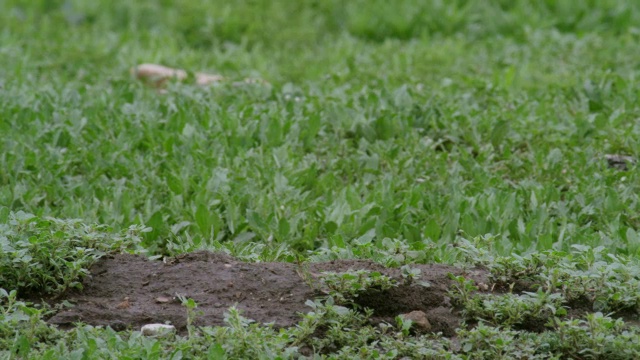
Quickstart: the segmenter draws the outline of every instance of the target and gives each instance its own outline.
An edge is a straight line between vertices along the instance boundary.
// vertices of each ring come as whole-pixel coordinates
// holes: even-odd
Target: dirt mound
[[[197,318],[195,325],[223,325],[224,312],[231,306],[235,305],[243,311],[243,315],[262,323],[272,322],[278,327],[291,326],[300,320],[299,313],[305,313],[311,310],[304,302],[322,296],[302,279],[300,266],[288,263],[244,263],[222,253],[196,252],[177,257],[165,262],[149,260],[141,256],[123,254],[103,258],[91,268],[91,275],[83,280],[84,290],[70,292],[64,298],[76,306],[60,312],[48,321],[63,327],[72,326],[76,321],[94,325],[107,325],[117,330],[140,326],[144,324],[169,322],[179,329],[184,329],[186,325],[186,310],[176,296],[180,295],[192,298],[199,304],[197,310],[202,312]],[[392,321],[395,316],[417,310],[426,313],[435,330],[451,336],[461,320],[449,303],[446,292],[450,285],[449,273],[462,274],[479,282],[486,282],[486,272],[479,270],[464,272],[460,269],[443,265],[414,265],[421,270],[421,281],[428,281],[432,286],[412,285],[401,285],[386,291],[369,290],[356,298],[356,304],[373,309],[375,321]],[[388,269],[372,261],[342,260],[323,263],[311,263],[306,270],[312,274],[318,274],[324,271],[340,272],[363,269],[380,272],[402,282],[402,277],[399,269]]]

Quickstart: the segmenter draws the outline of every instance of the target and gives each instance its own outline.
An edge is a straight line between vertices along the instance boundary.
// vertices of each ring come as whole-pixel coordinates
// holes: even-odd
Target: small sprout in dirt
[[[323,287],[327,289],[327,293],[339,303],[343,304],[352,302],[353,298],[358,297],[359,293],[368,289],[387,290],[392,287],[397,286],[397,282],[388,276],[381,274],[380,272],[364,270],[350,271],[341,273],[329,272],[323,272],[321,275],[321,280]]]
[[[304,262],[297,262],[295,271],[306,284],[312,289],[319,291],[319,285],[316,276],[313,275],[309,269],[308,263]]]
[[[473,280],[469,280],[462,276],[456,276],[450,273],[448,277],[454,281],[448,293],[452,300],[455,305],[462,306],[466,304],[471,300],[473,293],[477,291],[478,289]]]
[[[187,311],[187,329],[190,339],[194,333],[193,323],[196,317],[205,313],[201,311],[196,312],[195,310],[198,306],[196,302],[191,298],[178,294],[176,294],[182,305],[186,307]]]
[[[412,268],[408,265],[403,265],[401,268],[402,277],[403,277],[405,281],[404,281],[406,285],[410,285],[414,280],[419,279],[421,274],[421,270],[418,268]]]
[[[462,266],[469,266],[486,265],[491,263],[495,260],[491,250],[492,244],[498,240],[498,235],[486,234],[486,235],[474,237],[472,240],[468,240],[461,236],[458,236],[452,245],[457,251],[458,264]]]
[[[421,270],[418,268],[413,268],[408,265],[401,266],[401,272],[404,279],[404,285],[410,285],[421,277]],[[416,283],[421,286],[426,287],[431,287],[431,283],[428,281],[417,281]]]
[[[241,315],[241,311],[235,306],[231,306],[225,314],[224,319],[225,323],[236,329],[244,328],[255,322],[254,320],[246,318]]]
[[[413,321],[402,316],[396,316],[395,319],[398,328],[401,332],[401,333],[404,337],[408,337],[410,334],[410,330],[413,324]]]

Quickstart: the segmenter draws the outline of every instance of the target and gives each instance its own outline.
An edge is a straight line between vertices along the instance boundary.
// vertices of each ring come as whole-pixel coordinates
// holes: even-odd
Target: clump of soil
[[[299,314],[311,311],[304,302],[323,296],[305,282],[299,265],[287,263],[244,263],[225,254],[202,251],[183,255],[166,262],[149,260],[142,256],[121,254],[103,258],[90,269],[91,275],[83,279],[83,291],[73,291],[62,297],[76,306],[60,312],[48,321],[63,327],[70,327],[76,322],[108,326],[120,331],[130,327],[138,328],[147,323],[171,323],[180,330],[186,328],[186,310],[176,295],[194,298],[201,313],[196,319],[195,325],[223,325],[224,312],[233,305],[241,309],[245,317],[264,323],[273,322],[276,327],[292,326],[301,319]],[[373,309],[373,321],[393,321],[395,316],[413,311],[422,311],[427,314],[433,330],[452,337],[462,319],[449,302],[447,291],[451,283],[449,273],[474,279],[478,283],[487,283],[488,273],[481,269],[468,271],[445,265],[413,265],[421,270],[421,281],[428,281],[431,286],[404,283],[399,269],[389,269],[371,261],[361,260],[342,260],[322,263],[310,263],[305,271],[316,274],[326,271],[341,272],[361,269],[380,272],[397,280],[401,285],[385,291],[370,290],[360,294],[355,300],[358,305]]]

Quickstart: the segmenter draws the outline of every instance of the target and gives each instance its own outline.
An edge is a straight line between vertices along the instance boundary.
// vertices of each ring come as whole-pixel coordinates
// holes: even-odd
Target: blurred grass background
[[[607,168],[602,156],[606,153],[640,154],[637,92],[640,4],[633,1],[309,1],[30,1],[0,0],[0,134],[0,206],[0,216],[17,210],[64,218],[80,218],[122,229],[135,222],[154,227],[144,243],[154,252],[181,251],[225,242],[237,249],[251,243],[290,246],[295,249],[347,248],[364,243],[384,247],[384,238],[394,238],[416,250],[430,249],[430,260],[447,261],[447,249],[461,232],[467,235],[498,234],[494,250],[501,253],[563,248],[572,243],[609,246],[619,252],[636,254],[640,251],[637,171],[619,172]],[[273,84],[273,88],[220,86],[207,89],[173,86],[165,97],[132,81],[128,68],[144,61],[222,74],[232,79],[260,76]]]

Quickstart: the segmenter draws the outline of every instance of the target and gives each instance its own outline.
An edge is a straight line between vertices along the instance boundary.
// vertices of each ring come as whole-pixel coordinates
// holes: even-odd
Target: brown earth
[[[201,313],[196,318],[195,325],[223,325],[224,312],[230,307],[236,305],[245,317],[264,323],[273,322],[277,328],[295,325],[301,318],[300,313],[312,311],[304,302],[325,296],[303,279],[303,274],[315,276],[324,271],[340,272],[363,269],[380,272],[397,280],[401,285],[385,291],[369,290],[359,295],[355,300],[357,304],[374,310],[372,321],[385,321],[393,323],[395,316],[413,311],[423,311],[427,316],[433,332],[441,332],[446,336],[453,336],[462,319],[450,303],[447,294],[451,281],[448,274],[464,275],[480,284],[486,284],[488,274],[482,269],[466,270],[444,265],[413,265],[421,270],[420,281],[429,281],[431,287],[404,283],[399,269],[389,269],[371,261],[359,260],[346,260],[306,264],[304,269],[298,265],[289,263],[245,263],[224,254],[201,251],[183,255],[165,262],[149,260],[141,256],[122,254],[103,258],[91,268],[91,275],[83,280],[83,291],[73,291],[62,297],[76,306],[59,312],[48,321],[64,328],[79,322],[94,325],[112,326],[116,331],[151,323],[171,323],[183,332],[186,326],[186,310],[177,297],[181,295],[195,300]]]
[[[192,298],[198,305],[195,325],[208,326],[224,325],[224,315],[229,307],[235,306],[242,311],[242,315],[261,323],[273,323],[275,327],[286,327],[294,325],[301,320],[301,314],[312,310],[304,302],[318,298],[326,298],[326,294],[319,290],[318,276],[324,271],[341,272],[352,270],[364,270],[377,271],[395,279],[399,285],[388,290],[368,289],[353,300],[357,306],[373,309],[372,323],[386,322],[393,323],[396,316],[413,312],[421,312],[426,316],[431,332],[439,332],[451,338],[463,320],[459,310],[450,303],[447,293],[452,284],[451,274],[473,280],[480,290],[497,293],[535,291],[539,284],[522,279],[511,285],[512,289],[504,284],[490,284],[488,271],[481,269],[464,269],[438,264],[411,266],[421,270],[420,282],[429,281],[429,287],[417,284],[406,284],[399,269],[391,269],[367,260],[343,260],[319,263],[306,263],[302,266],[289,263],[245,263],[225,254],[201,251],[183,255],[163,261],[148,259],[142,256],[122,254],[103,257],[90,270],[90,275],[83,280],[83,291],[72,290],[54,302],[66,300],[75,306],[59,312],[47,321],[66,329],[78,322],[94,325],[109,326],[118,331],[153,323],[171,323],[182,333],[186,330],[187,313],[178,296]],[[593,311],[593,300],[581,298],[566,304],[570,317],[579,317]],[[517,325],[517,329],[538,332],[546,330],[539,318]],[[621,312],[613,315],[634,326],[640,325],[637,312]]]

